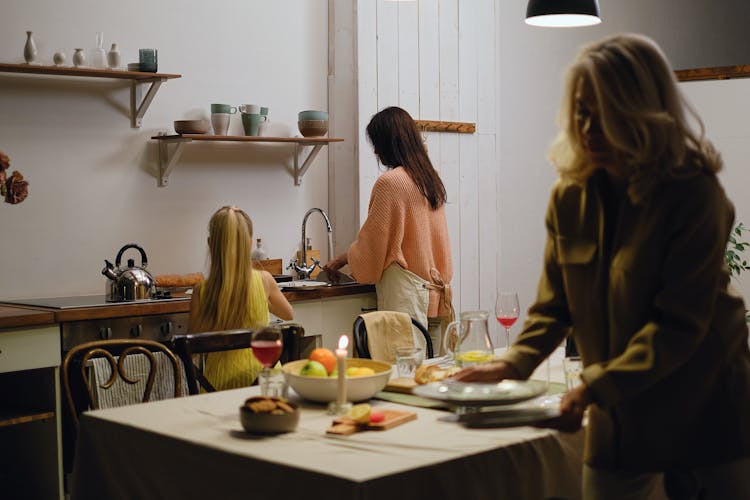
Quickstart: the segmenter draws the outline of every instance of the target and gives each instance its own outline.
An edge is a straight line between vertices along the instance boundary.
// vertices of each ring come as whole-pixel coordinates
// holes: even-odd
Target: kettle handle
[[[131,243],[122,247],[117,254],[115,264],[116,268],[119,268],[121,264],[121,258],[124,252],[128,249],[133,248],[137,249],[140,253],[141,257],[141,266],[145,268],[147,265],[147,257],[144,249],[137,244]]]

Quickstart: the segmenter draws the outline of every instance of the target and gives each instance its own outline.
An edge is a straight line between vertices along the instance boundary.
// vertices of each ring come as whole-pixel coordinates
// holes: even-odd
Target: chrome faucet
[[[302,223],[301,244],[302,248],[301,255],[301,263],[296,259],[289,264],[288,269],[294,269],[298,274],[298,279],[302,280],[309,279],[311,274],[315,267],[322,268],[320,261],[313,259],[311,265],[307,267],[306,226],[307,220],[312,213],[319,212],[324,218],[328,235],[328,259],[333,259],[332,227],[328,216],[325,211],[319,208],[312,208],[305,213]]]

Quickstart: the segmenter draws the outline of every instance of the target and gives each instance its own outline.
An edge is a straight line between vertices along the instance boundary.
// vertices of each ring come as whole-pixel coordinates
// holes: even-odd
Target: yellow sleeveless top
[[[204,374],[210,383],[218,390],[233,389],[252,385],[262,368],[261,363],[252,355],[252,350],[249,348],[208,354],[205,361]],[[260,271],[253,270],[250,291],[250,301],[249,306],[252,320],[250,324],[237,325],[237,328],[260,328],[268,325],[270,321],[268,303]],[[205,287],[201,287],[200,291],[202,294]]]

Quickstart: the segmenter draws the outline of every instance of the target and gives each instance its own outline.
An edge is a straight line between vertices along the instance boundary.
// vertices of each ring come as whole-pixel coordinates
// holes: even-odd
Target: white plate
[[[436,382],[419,386],[413,389],[413,394],[426,398],[448,402],[457,406],[491,406],[512,404],[528,400],[541,395],[548,389],[545,382],[530,380],[504,380],[498,383],[467,383],[451,381]]]
[[[467,427],[474,428],[510,427],[534,424],[560,415],[560,407],[539,407],[529,407],[509,408],[487,412],[466,413],[458,416],[458,421]]]

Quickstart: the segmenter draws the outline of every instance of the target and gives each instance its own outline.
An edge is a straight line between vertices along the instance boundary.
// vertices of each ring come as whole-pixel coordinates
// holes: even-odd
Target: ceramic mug
[[[261,111],[261,107],[260,105],[250,104],[240,104],[237,109],[242,113],[251,114],[262,114]]]
[[[259,125],[259,136],[265,136],[269,124],[268,113],[268,107],[260,107],[260,115],[265,117]]]
[[[228,104],[211,104],[211,113],[220,113],[233,114],[237,112],[237,108]]]
[[[268,117],[255,113],[242,113],[242,121],[244,130],[246,136],[259,136],[259,127],[260,123],[265,121]]]

